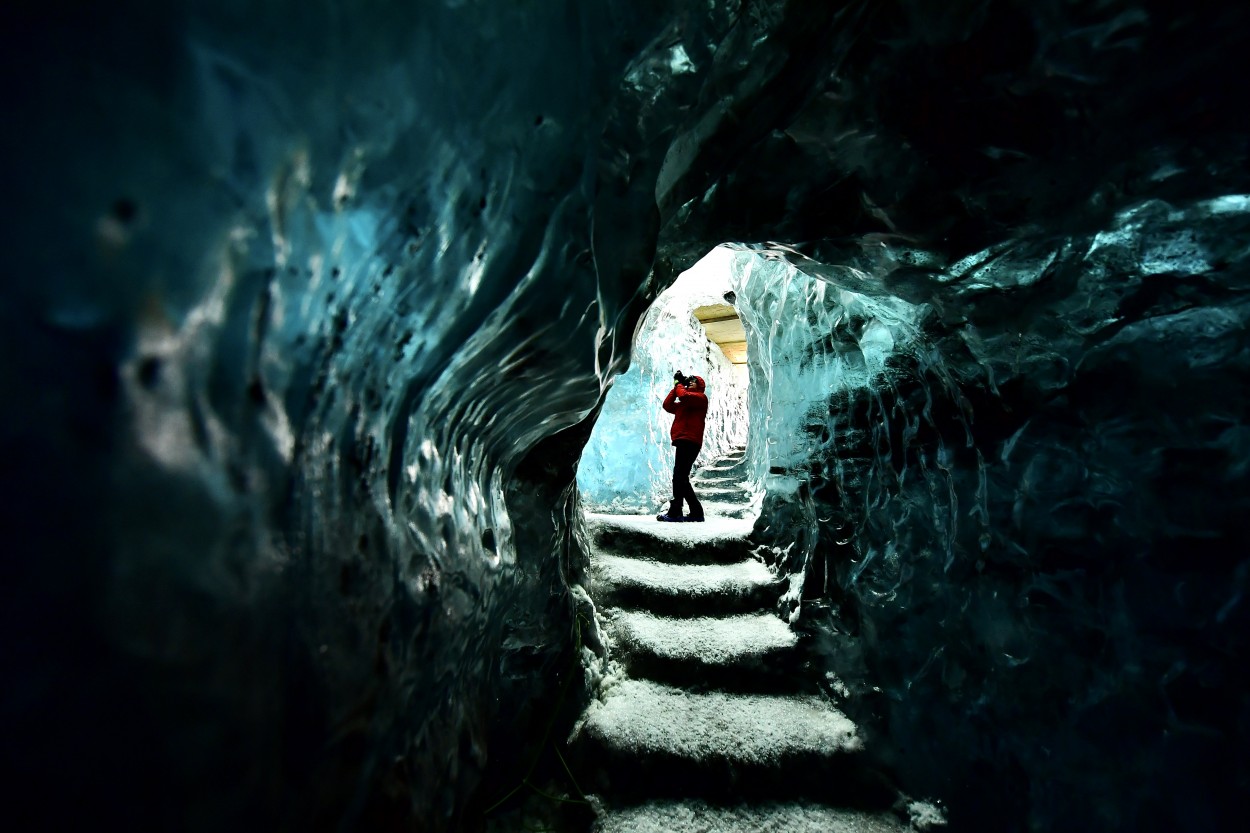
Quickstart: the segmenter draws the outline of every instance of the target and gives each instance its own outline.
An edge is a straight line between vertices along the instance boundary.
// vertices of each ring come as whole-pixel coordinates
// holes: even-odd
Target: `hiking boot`
[[[664,513],[657,515],[657,520],[663,522],[681,522],[684,520],[681,512],[681,505],[680,501],[671,501],[669,507]]]

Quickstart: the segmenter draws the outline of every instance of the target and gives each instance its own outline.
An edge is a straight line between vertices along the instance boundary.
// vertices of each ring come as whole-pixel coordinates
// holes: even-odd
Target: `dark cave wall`
[[[668,54],[672,9],[618,4],[263,4],[18,4],[3,11],[5,87],[11,90],[9,260],[0,315],[5,344],[3,413],[6,637],[3,771],[22,797],[12,813],[42,827],[105,821],[133,829],[439,829],[480,824],[480,811],[525,772],[573,658],[574,503],[568,494],[578,443],[551,443],[589,416],[642,308],[656,225],[650,187],[635,188],[627,154],[640,108],[657,106],[647,87],[622,83],[630,63]]]
[[[819,635],[829,666],[859,694],[847,703],[881,739],[882,760],[912,792],[946,797],[959,829],[1061,829],[1206,830],[1233,820],[1250,774],[1245,744],[1250,701],[1245,668],[1247,559],[1244,403],[1250,348],[1246,335],[1247,214],[1214,212],[1206,202],[1181,210],[1153,202],[1124,221],[1131,232],[1068,241],[1036,281],[1021,289],[951,290],[930,307],[924,343],[895,357],[876,388],[830,396],[827,446],[814,446],[799,515],[823,519],[807,560],[808,622]]]

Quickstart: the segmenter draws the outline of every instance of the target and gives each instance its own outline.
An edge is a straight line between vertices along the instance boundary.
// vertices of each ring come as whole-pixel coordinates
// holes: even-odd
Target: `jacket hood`
[[[691,378],[694,384],[688,387],[689,390],[701,393],[705,391],[706,387],[704,379],[699,376],[693,376]]]

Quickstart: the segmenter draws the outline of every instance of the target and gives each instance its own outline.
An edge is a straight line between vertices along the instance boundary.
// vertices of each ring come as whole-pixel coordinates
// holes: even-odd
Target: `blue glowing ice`
[[[695,307],[725,303],[725,293],[731,289],[733,251],[719,247],[685,273],[656,300],[638,330],[630,369],[615,380],[581,459],[577,480],[584,502],[595,510],[617,512],[650,512],[671,496],[672,448],[668,432],[673,418],[659,407],[672,385],[674,371],[703,376],[708,384],[709,409],[703,448],[696,467],[746,443],[748,429],[746,369],[732,364],[719,347],[712,343],[692,313]]]

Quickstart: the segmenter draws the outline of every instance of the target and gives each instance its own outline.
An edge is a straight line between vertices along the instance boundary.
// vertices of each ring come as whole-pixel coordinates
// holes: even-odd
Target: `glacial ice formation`
[[[746,443],[748,435],[747,376],[714,344],[692,314],[696,307],[725,303],[725,294],[732,291],[732,250],[719,246],[680,276],[650,307],[635,336],[629,370],[614,380],[579,463],[577,485],[586,507],[601,511],[654,513],[672,494],[673,451],[668,431],[674,418],[659,406],[673,386],[675,370],[705,378],[709,403],[703,446],[695,469]]]
[[[763,499],[754,532],[777,574],[791,579],[790,612],[846,687],[867,756],[910,794],[941,798],[955,830],[1213,831],[1239,823],[1250,774],[1248,471],[1250,76],[1235,69],[1250,49],[1250,6],[1154,0],[997,0],[816,3],[807,0],[224,2],[15,3],[1,10],[7,259],[0,302],[4,545],[1,766],[15,796],[6,813],[43,829],[472,829],[518,782],[581,703],[579,649],[593,651],[576,463],[602,467],[586,494],[596,506],[625,506],[604,471],[627,464],[628,499],[654,498],[663,477],[661,423],[604,423],[615,399],[656,402],[647,374],[672,374],[634,333],[658,295],[712,249],[727,242],[750,347],[748,460]],[[587,445],[594,430],[624,431],[645,455],[614,461]]]

